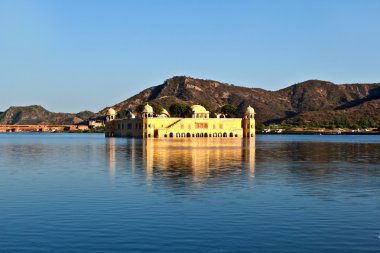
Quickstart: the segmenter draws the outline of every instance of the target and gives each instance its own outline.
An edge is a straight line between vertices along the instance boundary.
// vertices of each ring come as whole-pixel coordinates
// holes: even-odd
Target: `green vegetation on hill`
[[[236,117],[237,115],[237,109],[234,105],[228,104],[224,105],[218,110],[221,112],[221,113],[227,115],[227,117]]]
[[[190,108],[191,107],[187,104],[183,102],[177,102],[170,105],[169,110],[170,113],[172,117],[183,117],[189,112]]]

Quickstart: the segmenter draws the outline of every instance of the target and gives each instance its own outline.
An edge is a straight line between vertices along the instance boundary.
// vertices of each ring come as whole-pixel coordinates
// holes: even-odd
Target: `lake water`
[[[380,252],[380,136],[261,135],[250,141],[238,139],[150,140],[104,138],[103,134],[52,134],[10,133],[0,135],[0,252]]]

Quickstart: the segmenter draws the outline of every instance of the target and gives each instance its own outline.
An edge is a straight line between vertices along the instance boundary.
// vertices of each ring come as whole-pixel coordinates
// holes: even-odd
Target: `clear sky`
[[[77,112],[86,109],[96,111],[121,101],[150,86],[160,84],[166,79],[176,75],[184,75],[221,81],[238,85],[275,90],[309,79],[328,80],[337,83],[380,82],[380,1],[318,0],[287,1],[191,0],[136,0],[132,1],[56,0],[0,0],[0,112],[12,105],[24,105],[39,104],[52,111]]]

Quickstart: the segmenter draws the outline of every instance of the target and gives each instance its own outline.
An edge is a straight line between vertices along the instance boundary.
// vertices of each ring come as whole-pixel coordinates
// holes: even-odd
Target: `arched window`
[[[223,133],[223,137],[227,137],[227,133]]]
[[[176,133],[176,136],[177,138],[180,137],[180,133]]]
[[[187,137],[191,137],[191,134],[189,133],[187,133]]]
[[[233,133],[231,131],[230,136],[231,137],[233,137]]]
[[[173,133],[171,133],[169,134],[170,138],[173,138]]]

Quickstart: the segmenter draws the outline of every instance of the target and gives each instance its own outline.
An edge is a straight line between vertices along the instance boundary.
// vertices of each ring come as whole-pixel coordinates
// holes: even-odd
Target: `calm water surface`
[[[262,135],[251,141],[221,139],[171,140],[106,139],[100,134],[14,134],[0,134],[0,252],[7,252],[357,252],[380,252],[380,136],[308,136]]]

